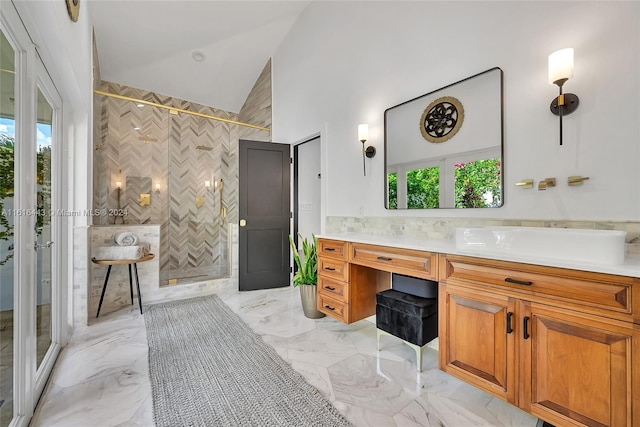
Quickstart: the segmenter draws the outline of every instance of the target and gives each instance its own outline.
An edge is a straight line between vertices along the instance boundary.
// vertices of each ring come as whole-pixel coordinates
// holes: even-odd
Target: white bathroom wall
[[[72,159],[75,174],[78,178],[74,180],[70,171],[67,196],[69,200],[70,209],[85,210],[90,208],[91,180],[86,177],[91,177],[92,153],[90,149],[92,134],[91,126],[92,104],[92,57],[91,34],[92,28],[89,18],[90,1],[82,3],[77,22],[70,21],[65,2],[50,0],[35,1],[23,0],[13,0],[15,5],[59,93],[63,100],[63,137],[67,143],[65,156]],[[73,218],[78,226],[89,224],[91,220],[86,216],[78,216]]]
[[[321,131],[327,216],[393,216],[621,220],[640,219],[640,29],[640,4],[636,2],[351,2],[312,2],[273,57],[273,141],[290,143]],[[384,210],[383,119],[384,109],[495,66],[504,70],[504,148],[505,205],[500,209],[393,211]],[[558,89],[547,81],[547,55],[563,47],[575,47],[575,75],[563,89],[580,96],[580,108],[564,120],[564,146],[558,146],[558,119],[548,108]],[[361,144],[357,139],[357,124],[369,122],[371,144],[379,150],[376,157],[367,161],[367,177],[362,174]],[[556,176],[559,186],[544,191],[517,189],[514,184],[523,178],[541,179]],[[566,181],[571,174],[591,177],[583,186],[567,187]]]
[[[90,2],[82,2],[79,13],[78,21],[74,22],[69,18],[65,2],[56,0],[31,1],[27,0],[12,0],[63,102],[62,121],[62,138],[64,142],[62,157],[65,163],[60,172],[63,176],[62,191],[57,207],[71,211],[88,212],[91,205],[92,149],[92,58],[91,35],[92,28],[89,17]],[[80,319],[74,319],[74,307],[83,308],[87,299],[85,284],[79,285],[77,281],[83,277],[77,275],[84,265],[77,263],[80,258],[76,252],[80,248],[86,248],[86,233],[74,233],[73,225],[81,229],[92,221],[89,216],[70,216],[61,220],[61,234],[67,238],[56,243],[61,255],[60,279],[63,287],[60,304],[60,312],[67,317],[62,336],[63,343],[70,335],[73,324]],[[0,7],[7,7],[10,0],[0,0]]]

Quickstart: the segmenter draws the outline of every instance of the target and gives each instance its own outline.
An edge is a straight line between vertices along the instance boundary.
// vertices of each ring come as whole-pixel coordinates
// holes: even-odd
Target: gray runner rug
[[[295,371],[266,343],[216,296],[208,296],[150,306],[144,314],[149,348],[149,367],[153,401],[154,418],[157,427],[203,426],[352,426],[323,395]]]

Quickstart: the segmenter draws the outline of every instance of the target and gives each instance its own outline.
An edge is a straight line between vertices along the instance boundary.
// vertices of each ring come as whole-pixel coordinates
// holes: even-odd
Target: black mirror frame
[[[504,206],[505,191],[504,178],[504,86],[504,73],[502,69],[496,66],[458,81],[452,83],[388,108],[384,112],[384,172],[383,176],[384,186],[384,206],[386,210],[395,211],[399,209],[389,209],[389,192],[387,180],[388,139],[387,130],[387,114],[391,109],[402,106],[409,103],[442,90],[497,70],[499,71],[500,101],[500,140],[501,172],[500,176],[501,196],[500,205],[491,208],[499,208]],[[462,209],[453,207],[444,207],[436,209]],[[405,211],[410,209],[401,209]],[[412,209],[415,210],[422,210],[420,209]]]

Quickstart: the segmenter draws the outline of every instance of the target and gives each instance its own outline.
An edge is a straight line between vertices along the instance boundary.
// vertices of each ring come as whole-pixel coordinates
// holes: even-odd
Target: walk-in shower
[[[238,129],[241,125],[234,113],[198,105],[111,83],[103,83],[94,100],[100,109],[99,135],[94,144],[94,208],[108,212],[117,205],[116,181],[121,185],[120,205],[125,212],[124,224],[160,224],[160,286],[197,282],[230,276],[230,250],[229,221],[235,218],[237,200],[237,163]],[[94,217],[94,224],[113,224],[116,218],[108,215]]]

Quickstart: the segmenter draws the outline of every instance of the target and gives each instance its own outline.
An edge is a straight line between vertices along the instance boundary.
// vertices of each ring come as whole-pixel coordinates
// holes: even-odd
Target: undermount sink
[[[560,260],[613,265],[624,263],[625,255],[625,231],[608,230],[564,229],[537,227],[494,226],[488,227],[456,228],[455,241],[457,250],[465,251],[502,254],[517,257],[540,257]]]

